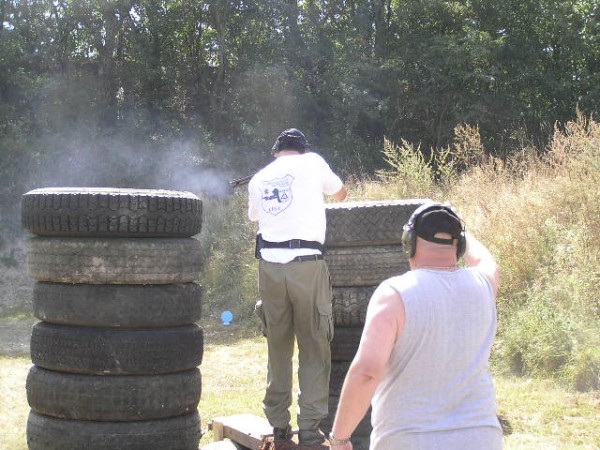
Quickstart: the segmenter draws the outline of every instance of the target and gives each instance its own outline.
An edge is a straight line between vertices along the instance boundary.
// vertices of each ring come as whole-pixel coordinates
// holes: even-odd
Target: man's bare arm
[[[345,200],[345,199],[347,196],[347,190],[345,186],[342,186],[342,188],[334,194],[331,195],[331,197],[335,200],[339,202]]]
[[[334,424],[332,430],[332,434],[341,439],[349,437],[367,412],[374,393],[382,377],[394,345],[404,325],[404,308],[398,293],[387,285],[383,284],[377,288],[370,301],[365,326],[358,351],[345,378]]]
[[[469,233],[466,233],[467,244],[466,245],[466,251],[464,255],[464,260],[468,266],[477,268],[491,283],[495,294],[497,293],[500,279],[499,267],[490,251],[479,241]]]

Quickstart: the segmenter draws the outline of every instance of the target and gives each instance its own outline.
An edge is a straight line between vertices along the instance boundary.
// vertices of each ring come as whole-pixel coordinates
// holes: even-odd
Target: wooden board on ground
[[[265,438],[272,436],[272,428],[267,419],[251,414],[241,414],[230,416],[216,418],[212,420],[211,427],[215,441],[220,441],[224,439],[228,439],[252,450],[259,450]]]
[[[199,450],[242,450],[247,448],[235,443],[229,439],[225,439],[225,440],[214,442],[201,447]]]

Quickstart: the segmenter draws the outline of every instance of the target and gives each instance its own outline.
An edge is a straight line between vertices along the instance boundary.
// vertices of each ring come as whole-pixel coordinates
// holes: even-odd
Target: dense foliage
[[[304,130],[317,149],[326,154],[338,170],[359,175],[371,173],[383,164],[380,151],[385,138],[421,143],[422,152],[447,145],[458,122],[478,126],[489,153],[508,155],[525,140],[546,140],[554,122],[574,119],[577,109],[586,114],[597,113],[600,102],[600,6],[595,0],[485,0],[454,1],[438,0],[247,0],[0,0],[0,178],[0,202],[4,210],[15,204],[20,193],[33,186],[74,184],[83,185],[156,186],[223,191],[223,183],[209,175],[241,175],[254,169],[268,157],[267,150],[281,129],[294,125]],[[186,166],[185,177],[177,172]]]

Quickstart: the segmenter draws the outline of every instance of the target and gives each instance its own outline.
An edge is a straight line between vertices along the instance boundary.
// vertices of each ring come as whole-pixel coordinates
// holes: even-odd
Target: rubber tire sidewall
[[[332,287],[332,298],[334,322],[335,326],[360,327],[364,326],[367,311],[370,299],[377,286],[360,286],[356,287]]]
[[[33,190],[23,195],[21,203],[21,220],[23,228],[33,234],[47,236],[100,237],[190,237],[200,233],[202,224],[202,201],[192,192],[145,189],[91,188],[44,188]]]
[[[332,362],[351,362],[356,354],[360,343],[363,328],[359,327],[336,327],[334,337],[331,343],[331,358]]]
[[[76,284],[168,284],[192,282],[199,278],[203,266],[201,245],[198,240],[191,238],[149,238],[145,239],[125,238],[69,238],[35,237],[28,241],[27,265],[29,276],[38,281],[56,282]]]
[[[201,364],[203,353],[203,329],[196,325],[176,327],[129,329],[73,327],[49,324],[41,322],[33,325],[30,345],[32,362],[45,369],[71,373],[106,375],[147,375],[168,373],[193,369]]]
[[[190,413],[197,409],[201,395],[201,375],[199,369],[158,375],[126,376],[84,375],[50,371],[34,365],[30,369],[26,383],[27,400],[30,406],[37,413],[56,418],[78,420],[105,421],[130,421],[153,420],[179,416]]]
[[[327,226],[325,243],[327,247],[337,247],[402,244],[403,227],[408,221],[413,212],[428,200],[387,200],[385,201],[369,201],[332,203],[326,204],[326,212]]]
[[[123,422],[105,422],[70,420],[52,418],[30,411],[26,429],[28,450],[146,450],[153,449],[186,450],[198,450],[201,435],[200,418],[197,410],[192,413],[177,417],[166,419],[147,421]]]
[[[200,320],[202,307],[202,286],[194,283],[135,285],[105,285],[71,284],[44,282],[36,282],[33,288],[33,309],[35,317],[47,323],[78,326],[135,328],[146,327],[165,327],[192,324]]]
[[[384,245],[376,246],[328,248],[325,257],[330,272],[331,286],[336,287],[363,286],[373,286],[377,285],[386,279],[406,272],[409,268],[408,261],[401,245]]]

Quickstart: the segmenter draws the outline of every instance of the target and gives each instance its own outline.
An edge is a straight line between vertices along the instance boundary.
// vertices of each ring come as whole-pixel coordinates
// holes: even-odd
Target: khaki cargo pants
[[[260,259],[259,266],[259,288],[262,301],[262,312],[258,311],[262,319],[268,346],[268,364],[267,385],[263,405],[264,412],[272,427],[284,428],[289,424],[291,419],[289,408],[292,402],[292,360],[295,337],[298,344],[298,377],[300,391],[298,397],[299,410],[298,417],[298,427],[302,430],[316,430],[320,421],[328,415],[329,384],[331,365],[330,343],[333,337],[332,298],[329,271],[324,260],[297,262],[285,264],[271,263]]]

